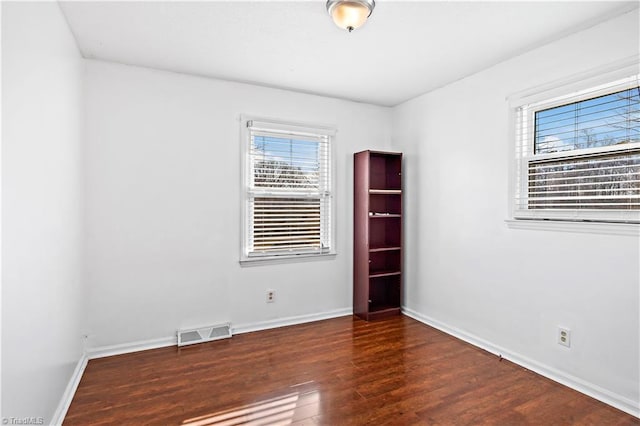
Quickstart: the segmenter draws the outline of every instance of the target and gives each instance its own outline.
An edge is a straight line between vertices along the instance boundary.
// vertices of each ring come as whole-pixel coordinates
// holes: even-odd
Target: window
[[[609,222],[640,222],[640,91],[638,75],[579,90],[574,90],[571,94],[556,96],[516,106],[516,189],[513,216],[517,219],[544,219]]]
[[[332,185],[331,142],[333,131],[326,128],[301,126],[245,119],[246,131],[243,141],[245,145],[244,168],[245,211],[243,251],[241,260],[254,260],[331,254],[333,250],[332,213]]]

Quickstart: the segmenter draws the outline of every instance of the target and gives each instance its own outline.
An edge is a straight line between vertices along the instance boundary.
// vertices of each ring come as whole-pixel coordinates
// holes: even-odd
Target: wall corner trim
[[[97,347],[87,349],[88,358],[89,360],[94,359],[118,355],[148,350],[177,345],[177,335],[172,336],[141,341]]]
[[[270,329],[288,326],[323,320],[345,316],[354,314],[351,307],[311,314],[287,317],[252,323],[248,323],[232,326],[233,334],[239,334]]]
[[[407,316],[493,354],[500,355],[510,361],[554,381],[600,401],[636,417],[640,418],[640,403],[610,391],[599,386],[546,365],[494,344],[482,338],[413,310],[403,305],[402,313]]]
[[[89,359],[86,352],[84,352],[78,362],[53,416],[51,422],[52,425],[61,426],[67,413],[85,370]]]

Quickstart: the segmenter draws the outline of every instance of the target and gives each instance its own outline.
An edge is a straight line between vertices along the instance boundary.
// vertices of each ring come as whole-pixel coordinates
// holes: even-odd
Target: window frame
[[[630,234],[638,235],[640,228],[640,210],[614,210],[582,209],[564,210],[542,209],[529,209],[526,200],[528,196],[528,167],[530,162],[553,159],[560,159],[598,154],[640,150],[640,142],[630,144],[562,151],[550,153],[535,154],[535,112],[573,103],[636,86],[640,77],[637,56],[607,65],[591,71],[512,95],[508,97],[510,120],[509,139],[512,162],[510,168],[509,193],[509,218],[506,223],[513,228],[525,228],[536,227],[535,223],[547,222],[542,228],[560,230],[562,225],[549,228],[548,221],[577,224],[589,224],[587,232],[592,232],[595,226],[602,225],[602,229],[615,229],[618,234],[622,228],[628,229]],[[579,228],[568,224],[567,228],[574,232]],[[524,126],[524,131],[519,132],[519,126]],[[611,228],[611,224],[620,225]]]
[[[241,222],[240,265],[254,265],[274,263],[290,263],[301,260],[325,259],[336,255],[336,215],[335,190],[336,186],[334,149],[336,130],[333,126],[304,123],[245,115],[240,115],[241,205],[242,218]],[[284,136],[299,135],[303,137],[307,135],[317,135],[326,136],[328,140],[327,153],[328,157],[329,187],[328,194],[330,205],[328,209],[329,230],[329,247],[327,251],[311,252],[302,251],[297,253],[283,254],[249,254],[249,249],[251,234],[251,207],[250,203],[252,190],[251,183],[253,179],[249,174],[251,170],[250,160],[251,132],[250,123],[264,131],[274,135],[280,134]]]

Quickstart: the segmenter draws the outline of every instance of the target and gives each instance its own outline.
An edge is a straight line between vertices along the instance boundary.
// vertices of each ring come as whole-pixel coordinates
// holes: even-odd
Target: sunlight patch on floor
[[[318,391],[314,391],[302,394],[299,392],[291,393],[275,398],[265,400],[255,403],[244,405],[238,408],[221,411],[213,414],[188,419],[182,422],[182,426],[219,426],[250,425],[254,426],[261,425],[290,425],[292,422],[313,416],[318,414],[319,402],[320,396]],[[303,418],[294,419],[297,409],[303,406],[313,409],[311,411],[307,410]],[[309,407],[311,403],[316,406]]]

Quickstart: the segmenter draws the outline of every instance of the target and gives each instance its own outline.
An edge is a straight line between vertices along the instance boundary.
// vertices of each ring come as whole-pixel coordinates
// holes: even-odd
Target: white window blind
[[[329,254],[332,248],[331,139],[331,133],[326,130],[248,120],[246,124],[248,137],[246,177],[247,198],[246,211],[246,238],[244,246],[244,257],[249,258]]]
[[[516,129],[517,143],[517,177],[514,218],[530,218],[617,222],[638,222],[640,218],[640,89],[637,75],[565,95],[520,106],[516,109],[517,117]]]

